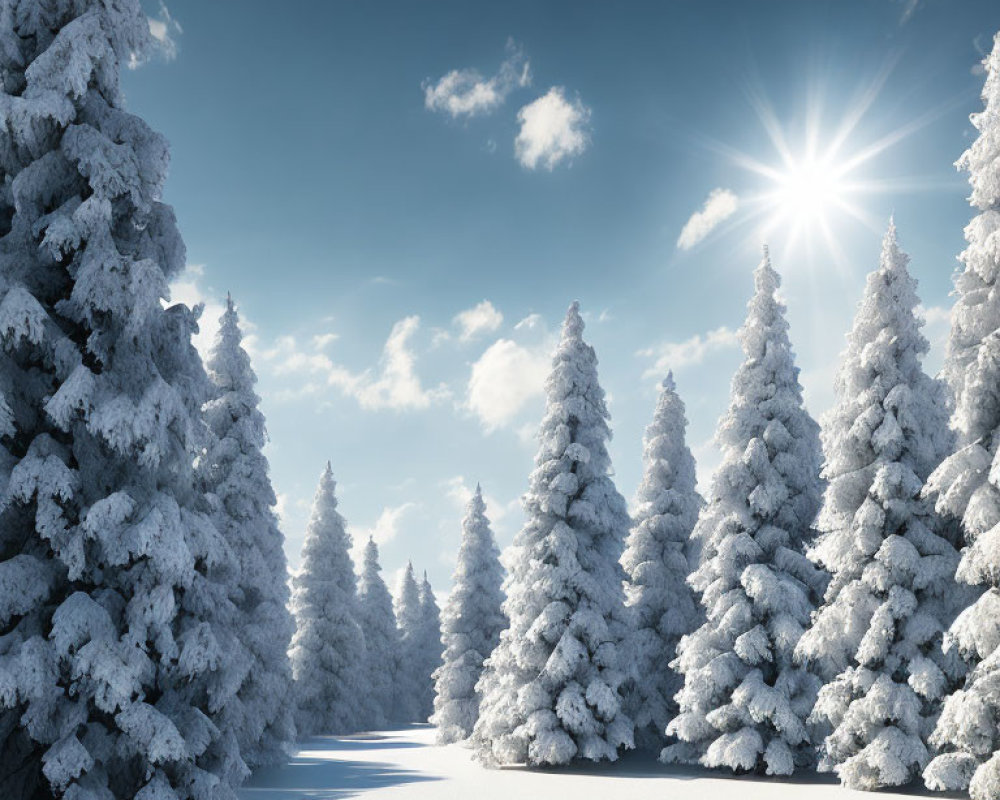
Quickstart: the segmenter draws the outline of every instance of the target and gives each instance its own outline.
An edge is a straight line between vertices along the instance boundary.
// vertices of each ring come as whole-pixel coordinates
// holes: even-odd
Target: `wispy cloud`
[[[540,167],[550,171],[561,162],[583,153],[590,143],[589,128],[591,111],[580,99],[568,100],[562,87],[551,87],[547,93],[521,108],[516,116],[521,127],[515,139],[515,155],[520,164],[527,169],[534,170]]]
[[[719,225],[735,213],[739,204],[738,197],[728,189],[718,188],[711,192],[700,210],[692,214],[684,226],[677,241],[677,247],[683,250],[690,249],[703,240]]]
[[[281,336],[274,345],[260,354],[276,375],[298,375],[311,378],[290,393],[300,395],[317,393],[327,387],[334,387],[355,400],[366,410],[420,410],[450,395],[445,386],[428,389],[424,387],[416,371],[417,358],[410,341],[419,328],[419,316],[409,316],[395,323],[384,346],[378,366],[359,372],[355,372],[335,362],[324,350],[329,341],[330,333],[314,338],[310,347],[302,348],[294,336]]]
[[[430,110],[445,113],[454,118],[488,114],[499,108],[514,89],[531,85],[530,63],[524,53],[512,40],[508,40],[506,48],[507,55],[496,74],[486,79],[479,71],[469,68],[452,70],[435,82],[426,79],[422,85],[425,97],[425,107]]]
[[[893,0],[903,6],[900,16],[899,24],[904,25],[911,19],[921,3],[921,0]]]
[[[702,334],[698,334],[679,342],[667,342],[638,351],[637,355],[656,359],[654,364],[644,371],[643,377],[661,379],[668,371],[702,363],[711,354],[739,346],[738,332],[724,326]]]
[[[944,306],[920,306],[917,310],[918,314],[923,318],[924,324],[923,332],[929,343],[931,349],[924,360],[924,368],[931,374],[937,373],[943,366],[947,347],[947,343],[951,328],[951,308]]]
[[[459,337],[461,341],[467,341],[484,332],[492,332],[498,330],[503,321],[503,314],[493,306],[489,300],[483,300],[475,306],[456,315],[453,321],[460,329]]]
[[[172,16],[165,2],[159,2],[159,15],[155,17],[147,17],[149,30],[157,54],[168,61],[176,58],[178,48],[177,39],[183,32],[181,26]]]
[[[373,524],[369,526],[357,526],[349,525],[349,530],[352,540],[352,556],[358,565],[365,546],[370,537],[381,547],[397,538],[402,528],[404,517],[419,506],[413,502],[405,502],[396,506],[384,507]]]
[[[199,333],[193,337],[192,342],[203,359],[207,359],[214,344],[218,328],[218,322],[225,309],[223,298],[215,291],[205,286],[205,272],[204,265],[196,264],[188,264],[185,269],[170,285],[170,304],[182,303],[193,309],[197,306],[202,305],[202,311],[199,320]],[[252,335],[253,325],[241,311],[241,327],[251,346],[255,340]]]

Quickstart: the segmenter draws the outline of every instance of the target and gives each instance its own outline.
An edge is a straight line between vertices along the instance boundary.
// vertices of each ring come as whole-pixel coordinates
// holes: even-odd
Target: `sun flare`
[[[807,158],[800,161],[793,161],[785,172],[777,176],[775,189],[771,192],[771,198],[777,211],[784,217],[799,224],[822,220],[831,211],[842,204],[849,187],[842,181],[841,169],[825,160],[812,158]]]
[[[750,91],[747,96],[774,150],[769,158],[758,157],[717,142],[711,147],[751,175],[756,185],[740,193],[741,216],[734,224],[752,224],[754,238],[783,246],[785,256],[802,247],[823,256],[825,261],[849,269],[841,244],[848,225],[858,224],[878,234],[891,210],[872,202],[872,196],[901,190],[918,191],[940,188],[939,182],[916,176],[879,176],[878,157],[946,112],[947,106],[936,107],[879,135],[865,121],[893,67],[891,61],[838,113],[823,113],[823,87],[814,85],[805,99],[802,113],[798,115],[798,124],[782,123],[762,91]]]

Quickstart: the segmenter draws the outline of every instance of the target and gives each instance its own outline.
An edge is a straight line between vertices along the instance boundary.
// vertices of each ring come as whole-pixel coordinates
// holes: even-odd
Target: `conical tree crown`
[[[943,386],[922,372],[921,357],[928,349],[917,314],[916,282],[907,271],[908,257],[899,249],[892,221],[883,242],[879,268],[869,275],[837,378],[837,404],[825,420],[823,435],[828,486],[817,524],[821,534],[810,554],[833,575],[824,603],[798,647],[798,654],[816,667],[828,682],[820,693],[812,718],[830,732],[822,744],[820,769],[837,771],[844,783],[854,788],[871,789],[911,782],[927,762],[926,732],[942,696],[958,677],[957,664],[941,652],[941,635],[954,617],[956,594],[953,577],[958,558],[952,543],[956,533],[938,517],[921,493],[924,480],[951,444]]]
[[[358,619],[365,638],[366,673],[370,689],[364,729],[371,730],[384,729],[390,722],[410,722],[400,715],[400,707],[395,698],[395,687],[400,669],[400,639],[393,610],[392,597],[382,577],[377,544],[370,536],[365,548],[362,572],[359,587],[359,602]]]
[[[724,455],[693,533],[703,549],[700,565],[691,577],[691,584],[700,594],[706,623],[681,641],[674,667],[684,675],[684,687],[678,696],[680,713],[666,729],[681,742],[662,751],[664,760],[698,760],[706,766],[786,774],[811,762],[812,752],[806,721],[819,681],[793,663],[793,651],[823,590],[824,578],[805,558],[804,550],[820,496],[818,427],[805,410],[782,305],[776,295],[780,282],[766,251],[754,275],[755,291],[741,335],[745,359],[733,378],[729,411],[719,422],[717,441]]]
[[[509,622],[481,680],[482,708],[473,736],[479,758],[487,763],[562,764],[575,757],[615,760],[619,747],[632,745],[633,723],[623,709],[620,691],[628,666],[624,648],[628,629],[619,561],[629,524],[625,503],[612,482],[607,443],[610,436],[609,417],[597,375],[595,351],[583,341],[583,322],[576,302],[569,308],[546,387],[547,403],[539,434],[539,448],[524,505],[528,520],[516,538],[504,609]]]
[[[236,730],[244,759],[252,767],[284,759],[295,732],[288,695],[291,685],[291,668],[287,653],[295,624],[287,607],[289,596],[284,541],[274,510],[276,500],[262,449],[266,442],[265,422],[254,387],[257,380],[243,346],[239,318],[233,301],[229,297],[208,363],[215,396],[202,410],[213,437],[203,462],[203,480],[215,503],[214,520],[238,558],[240,570],[231,592],[237,611],[234,622],[239,640],[249,656],[245,680],[226,711],[232,728]]]
[[[451,591],[443,614],[442,637],[445,648],[442,665],[435,673],[434,716],[430,719],[438,728],[438,740],[443,743],[463,740],[470,736],[479,713],[480,696],[475,687],[482,673],[485,660],[497,645],[500,632],[507,624],[501,608],[503,572],[499,559],[499,553],[486,514],[486,505],[479,485],[468,503],[462,525],[462,535]]]
[[[291,659],[298,695],[298,726],[300,735],[344,733],[358,730],[364,721],[367,700],[366,691],[364,636],[358,622],[357,584],[350,552],[350,540],[343,517],[339,514],[331,466],[328,462],[319,482],[302,551],[302,568],[293,581],[292,608],[296,622],[296,631],[292,641]]]
[[[622,560],[627,575],[626,592],[633,619],[632,648],[635,674],[628,691],[628,710],[636,723],[638,743],[653,749],[662,747],[667,724],[678,712],[674,698],[683,683],[679,675],[668,666],[674,657],[679,639],[699,625],[703,617],[687,580],[696,560],[691,534],[704,501],[697,492],[695,461],[685,441],[686,420],[683,400],[678,396],[672,374],[668,374],[662,385],[654,416],[644,435],[644,475],[637,493],[638,509]]]
[[[977,213],[964,230],[968,246],[960,256],[963,265],[955,280],[956,298],[944,371],[954,393],[955,406],[952,422],[961,446],[934,471],[927,483],[927,492],[939,512],[960,521],[964,540],[957,577],[961,584],[973,587],[973,598],[951,627],[945,645],[960,654],[971,671],[965,685],[948,698],[930,743],[942,750],[923,773],[930,789],[968,790],[974,800],[987,800],[1000,795],[1000,708],[995,689],[1000,673],[1000,582],[996,554],[1000,549],[1000,465],[997,460],[1000,436],[1000,254],[995,243],[1000,233],[1000,182],[996,176],[1000,154],[1000,36],[996,36],[991,54],[984,61],[987,77],[983,92],[984,109],[970,118],[980,134],[956,164],[968,172],[972,191],[970,200]]]
[[[984,109],[969,118],[980,134],[955,164],[968,173],[971,188],[970,203],[978,212],[964,230],[968,246],[959,256],[963,266],[955,278],[956,301],[951,314],[951,330],[943,372],[952,388],[955,400],[954,426],[958,431],[963,445],[988,437],[995,453],[995,432],[1000,422],[1000,294],[997,286],[1000,275],[1000,253],[992,243],[1000,232],[1000,180],[996,179],[997,162],[1000,157],[1000,139],[997,134],[1000,111],[1000,34],[984,63],[987,75],[982,95]]]

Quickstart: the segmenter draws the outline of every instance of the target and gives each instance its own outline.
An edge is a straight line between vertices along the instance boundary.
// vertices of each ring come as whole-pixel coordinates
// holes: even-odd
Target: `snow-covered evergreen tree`
[[[806,723],[818,686],[818,679],[793,663],[793,651],[824,589],[824,577],[805,557],[804,550],[821,497],[819,428],[804,408],[782,303],[775,296],[781,282],[764,249],[764,258],[754,274],[755,290],[740,337],[746,358],[733,377],[730,408],[719,424],[716,440],[724,455],[693,533],[703,549],[700,565],[690,578],[708,620],[681,641],[673,667],[684,675],[684,687],[678,695],[680,711],[666,731],[682,741],[663,750],[663,760],[697,759],[705,766],[786,775],[811,762],[813,751]]]
[[[203,459],[203,479],[215,502],[215,525],[233,549],[239,561],[239,581],[232,586],[238,638],[249,656],[246,677],[239,690],[223,710],[222,723],[236,732],[243,758],[251,768],[284,759],[287,745],[296,738],[289,695],[292,674],[287,649],[295,626],[288,608],[287,563],[283,548],[283,537],[273,510],[276,500],[262,449],[266,441],[265,422],[254,387],[257,380],[242,342],[238,314],[230,297],[207,365],[216,395],[205,407],[204,414],[214,439]]]
[[[665,744],[665,728],[677,712],[675,697],[684,681],[668,664],[673,660],[680,637],[693,631],[704,619],[687,579],[695,564],[691,534],[704,501],[697,491],[695,461],[685,441],[687,419],[671,373],[663,382],[652,421],[644,433],[644,476],[637,493],[638,508],[622,559],[627,576],[626,596],[634,620],[631,641],[633,676],[627,683],[626,706],[636,725],[636,744],[657,751]]]
[[[394,703],[398,715],[397,719],[402,722],[416,722],[426,720],[420,717],[423,686],[420,677],[422,670],[422,615],[420,587],[415,578],[412,562],[408,562],[400,581],[394,603],[395,618],[400,640],[399,666],[396,677]]]
[[[991,54],[984,61],[987,76],[983,93],[985,109],[971,118],[980,135],[956,164],[968,172],[972,189],[970,201],[978,213],[964,230],[968,246],[960,256],[963,267],[956,277],[956,297],[944,373],[952,387],[955,403],[952,425],[959,435],[959,449],[947,458],[928,479],[927,491],[939,512],[961,522],[964,546],[956,576],[962,585],[975,587],[974,599],[955,621],[946,637],[945,648],[958,653],[971,670],[963,686],[948,698],[930,743],[941,751],[923,773],[929,788],[956,790],[968,788],[973,800],[993,800],[1000,795],[1000,626],[1000,571],[997,567],[1000,544],[1000,308],[1000,171],[1000,35],[996,36]]]
[[[835,771],[850,788],[870,789],[907,784],[919,775],[928,760],[926,741],[943,696],[961,674],[956,658],[946,659],[941,649],[942,634],[955,614],[956,530],[935,514],[930,502],[921,496],[924,481],[950,447],[952,439],[947,423],[948,408],[943,384],[925,375],[920,361],[929,348],[916,313],[916,282],[907,271],[908,258],[898,247],[895,226],[891,221],[883,242],[879,268],[871,273],[849,337],[836,383],[837,404],[823,422],[824,476],[828,483],[817,525],[820,534],[809,554],[832,575],[824,603],[798,645],[797,654],[825,679],[811,718],[828,734],[821,746],[820,770]]]
[[[211,800],[233,797],[233,784],[246,774],[232,731],[221,730],[212,719],[233,694],[240,671],[226,622],[234,610],[227,596],[237,561],[207,515],[208,503],[196,484],[192,458],[206,443],[200,409],[210,386],[191,340],[197,319],[185,306],[164,307],[169,282],[184,266],[185,254],[171,208],[160,202],[168,158],[166,142],[140,119],[123,111],[119,69],[150,46],[148,23],[137,0],[6,0],[0,8],[0,245],[0,797]]]
[[[630,523],[625,503],[613,484],[607,444],[611,434],[604,394],[598,382],[596,354],[583,338],[584,325],[576,302],[569,308],[546,387],[546,409],[539,433],[540,444],[524,505],[528,520],[515,539],[503,608],[509,622],[480,679],[481,709],[472,739],[478,758],[486,764],[525,763],[532,765],[562,765],[575,758],[616,760],[619,748],[633,746],[633,722],[624,710],[620,688],[626,676],[628,623],[622,582],[625,574],[619,562]]]
[[[395,682],[400,666],[400,637],[393,610],[392,597],[382,577],[378,557],[378,546],[370,537],[364,552],[363,566],[359,586],[358,619],[365,641],[365,673],[368,684],[367,703],[364,728],[370,730],[384,729],[390,722],[407,722],[411,720],[399,718],[399,710],[394,703]]]
[[[440,610],[425,570],[419,591],[420,614],[417,656],[419,690],[418,715],[418,722],[427,722],[434,709],[434,672],[441,666],[443,649],[441,634]]]
[[[350,540],[343,518],[338,511],[332,470],[329,462],[320,479],[302,551],[302,567],[294,578],[291,603],[296,625],[291,647],[291,658],[297,698],[297,726],[299,735],[347,733],[358,730],[364,722],[367,682],[365,674],[365,642],[358,620],[357,582],[350,554]]]
[[[440,743],[455,742],[469,738],[478,717],[480,697],[476,689],[486,659],[498,643],[500,632],[507,624],[501,608],[503,573],[498,550],[487,516],[481,489],[477,484],[475,493],[468,504],[462,524],[462,536],[453,577],[453,586],[444,609],[442,638],[445,648],[442,665],[435,673],[434,713],[430,721],[437,726],[437,738]]]

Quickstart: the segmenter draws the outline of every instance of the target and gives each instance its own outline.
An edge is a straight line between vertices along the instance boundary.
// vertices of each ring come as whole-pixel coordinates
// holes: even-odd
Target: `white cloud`
[[[153,40],[155,51],[166,60],[173,60],[177,54],[177,37],[184,32],[180,25],[172,16],[166,4],[162,0],[159,4],[159,17],[147,17],[148,26],[150,34]]]
[[[450,71],[436,82],[425,80],[422,85],[425,96],[425,105],[428,110],[446,113],[453,118],[491,113],[502,105],[514,89],[527,86],[531,83],[530,63],[524,53],[512,40],[508,40],[506,57],[496,74],[487,79],[475,69],[459,69]]]
[[[919,306],[916,311],[924,320],[923,332],[930,345],[930,350],[924,361],[924,368],[930,374],[936,374],[943,367],[947,343],[951,328],[951,308],[943,306],[933,306],[927,307]]]
[[[461,312],[455,316],[454,322],[460,329],[460,339],[467,342],[481,332],[492,332],[497,330],[503,322],[503,314],[495,308],[489,300],[484,300],[475,306]]]
[[[409,316],[395,323],[384,346],[378,367],[356,373],[335,362],[321,349],[328,344],[329,333],[313,339],[312,349],[301,349],[293,336],[279,337],[274,346],[260,354],[276,375],[299,374],[313,376],[314,380],[304,383],[289,395],[317,394],[326,386],[336,387],[346,395],[354,398],[362,408],[369,410],[389,409],[394,410],[423,409],[448,396],[448,390],[442,386],[430,389],[424,387],[416,372],[416,356],[410,345],[410,340],[419,328],[419,316]]]
[[[541,315],[536,313],[532,313],[518,322],[515,326],[515,330],[532,330],[541,326],[543,322]]]
[[[515,156],[524,168],[534,170],[540,166],[550,171],[562,161],[583,153],[590,142],[588,128],[591,112],[579,99],[572,101],[567,100],[562,87],[552,87],[547,93],[520,109],[517,116],[520,128],[515,140]]]
[[[380,547],[395,539],[400,531],[402,519],[408,512],[417,507],[415,502],[406,502],[397,506],[384,508],[372,526],[358,530],[358,538],[365,542],[370,536]]]
[[[369,537],[373,539],[380,548],[397,538],[401,530],[403,519],[407,514],[418,507],[415,502],[405,502],[398,506],[384,507],[373,524],[367,527],[357,526],[349,526],[349,530],[352,540],[352,556],[357,564],[359,564]]]
[[[698,334],[680,342],[666,342],[653,347],[638,351],[637,355],[656,359],[653,365],[644,372],[643,377],[661,379],[667,371],[702,363],[707,356],[713,353],[738,346],[738,333],[727,327],[723,326],[703,334]]]
[[[549,370],[551,357],[548,343],[541,346],[527,347],[509,339],[499,339],[490,346],[472,366],[467,392],[467,406],[480,420],[488,433],[513,421],[521,409],[534,398],[543,395],[544,382]]]
[[[207,359],[215,339],[218,322],[225,309],[223,302],[214,293],[203,286],[204,276],[204,265],[190,264],[170,285],[170,304],[182,303],[193,309],[200,304],[203,308],[199,321],[199,333],[193,337],[192,342],[203,359]],[[241,317],[241,326],[246,330],[248,322]]]
[[[703,240],[719,225],[735,213],[739,204],[738,197],[728,189],[722,188],[716,188],[710,193],[701,210],[693,213],[684,226],[677,241],[677,247],[684,250],[690,249]]]
[[[264,345],[253,332],[255,327],[242,312],[240,322],[245,334],[243,344],[258,370],[276,376],[300,376],[308,379],[294,386],[288,386],[270,395],[279,400],[320,393],[330,387],[338,388],[344,394],[355,399],[362,408],[369,410],[394,410],[423,409],[451,395],[445,386],[425,388],[416,372],[417,359],[410,341],[419,328],[419,316],[407,317],[395,323],[383,348],[378,366],[357,373],[336,362],[325,351],[340,338],[338,333],[328,331],[309,337],[308,344],[303,344],[293,335],[282,335]],[[191,340],[205,360],[214,342],[218,321],[226,307],[216,291],[204,287],[204,269],[202,265],[190,265],[170,286],[171,303],[184,303],[192,308],[201,303],[204,307],[199,322],[200,332]]]
[[[313,346],[318,350],[322,350],[340,338],[338,333],[328,332],[327,333],[319,334],[313,336],[312,339]]]
[[[446,495],[452,502],[458,511],[464,512],[468,503],[472,499],[474,492],[474,485],[471,481],[467,482],[465,476],[455,476],[442,482]],[[512,503],[516,508],[520,502],[519,498],[505,504],[493,497],[487,490],[484,494],[484,501],[486,505],[486,513],[494,526],[500,523],[509,515]]]

